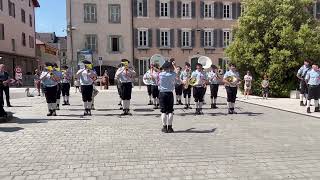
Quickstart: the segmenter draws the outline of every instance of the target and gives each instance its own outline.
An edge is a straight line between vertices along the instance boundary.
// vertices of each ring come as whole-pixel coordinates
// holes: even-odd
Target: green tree
[[[296,73],[306,57],[315,60],[319,60],[320,56],[320,30],[316,22],[310,12],[310,7],[312,7],[313,0],[242,0],[245,10],[239,20],[237,27],[234,28],[234,39],[230,46],[227,48],[226,53],[230,60],[237,65],[242,77],[248,69],[254,77],[253,89],[253,93],[257,95],[261,95],[261,90],[260,86],[263,74],[267,74],[270,79],[271,94],[276,97],[288,97],[291,90],[297,89],[297,82]]]

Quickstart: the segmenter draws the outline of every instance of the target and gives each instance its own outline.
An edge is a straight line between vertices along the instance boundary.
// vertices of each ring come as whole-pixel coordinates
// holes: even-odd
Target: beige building
[[[35,8],[40,7],[37,0],[0,0],[0,63],[4,63],[7,67],[7,71],[13,76],[15,66],[19,66],[22,67],[23,75],[32,73],[35,67],[37,67],[35,43]]]
[[[67,44],[68,52],[68,60],[70,64],[72,63],[74,67],[81,59],[81,50],[91,50],[93,55],[92,59],[95,65],[98,66],[98,58],[103,61],[104,69],[107,66],[111,66],[116,67],[122,58],[131,59],[133,50],[132,45],[132,25],[131,4],[131,0],[67,0],[67,10],[68,32],[68,40]],[[97,68],[98,72],[99,68]]]
[[[39,69],[42,70],[44,66],[44,63],[48,62],[53,63],[55,63],[59,65],[60,63],[59,53],[59,49],[53,46],[48,43],[42,41],[38,39],[36,39],[36,56],[39,61]]]
[[[133,7],[134,47],[135,63],[139,68],[140,74],[143,74],[148,67],[150,57],[155,54],[161,54],[167,59],[174,58],[179,66],[183,66],[185,62],[191,63],[193,67],[196,62],[198,57],[202,55],[207,56],[212,60],[213,64],[224,67],[227,62],[224,52],[224,50],[230,43],[232,39],[232,27],[236,24],[237,20],[241,13],[241,6],[239,0],[134,0]]]

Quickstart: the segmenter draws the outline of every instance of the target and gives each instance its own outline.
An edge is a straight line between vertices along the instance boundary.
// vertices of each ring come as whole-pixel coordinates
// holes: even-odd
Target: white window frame
[[[137,17],[144,17],[144,5],[143,0],[137,0]],[[140,6],[141,8],[142,11],[140,13]]]
[[[121,23],[121,5],[119,4],[110,4],[109,7],[110,7],[109,10],[111,11],[110,14],[110,23]]]
[[[230,29],[223,29],[223,47],[228,47],[232,41],[232,33]],[[227,34],[228,36],[229,37],[226,36]]]
[[[191,29],[181,29],[181,46],[182,48],[186,48],[191,47],[192,44],[191,40],[192,42],[192,33]]]
[[[181,4],[181,18],[184,19],[191,19],[192,17],[192,5],[191,1],[182,1]],[[189,6],[186,8],[184,8],[184,6]]]
[[[223,19],[227,20],[231,20],[232,18],[232,4],[230,2],[227,2],[223,3]],[[224,8],[228,6],[229,8],[228,7],[229,13],[226,11],[228,10]],[[225,16],[228,14],[229,14],[229,17]]]
[[[138,47],[149,47],[149,29],[147,28],[139,28],[138,31]],[[143,35],[145,36],[143,40],[141,40],[141,34],[142,32],[146,33]],[[143,43],[144,42],[146,43]]]
[[[170,0],[160,0],[159,3],[159,17],[162,18],[170,18]],[[167,13],[164,12],[162,13],[162,4],[167,4],[167,8],[166,9]],[[163,7],[164,11],[165,9],[165,7]]]
[[[97,42],[98,40],[98,36],[95,34],[86,34],[85,36],[86,48],[87,48],[93,51],[93,52],[97,52],[98,50]],[[88,40],[88,36],[90,40],[88,43],[87,39]],[[93,44],[93,39],[95,40]],[[95,48],[93,49],[92,47],[94,46]]]
[[[214,29],[204,29],[204,36],[203,34],[204,38],[204,47],[213,47],[214,45]],[[208,34],[209,32],[211,36],[209,37],[208,38]]]
[[[97,22],[97,5],[92,3],[85,3],[84,6],[85,7],[84,10],[85,8],[84,13],[84,22],[87,23],[91,23],[95,22],[93,23]],[[89,11],[86,11],[87,10]]]
[[[214,11],[215,5],[214,7],[214,2],[206,1],[204,2],[203,13],[202,11],[204,19],[214,19]],[[211,16],[208,16],[210,11],[206,12],[206,6],[210,7],[208,6],[210,6],[211,10]]]
[[[160,47],[170,48],[169,47],[171,46],[170,41],[171,40],[170,37],[170,29],[160,29]],[[162,37],[165,33],[167,36],[166,40],[164,41],[166,42],[163,42],[163,38]]]

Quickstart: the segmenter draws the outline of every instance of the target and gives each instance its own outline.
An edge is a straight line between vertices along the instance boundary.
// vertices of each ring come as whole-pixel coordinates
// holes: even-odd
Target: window
[[[8,1],[9,15],[10,16],[15,17],[15,4],[13,3],[9,0]]]
[[[24,24],[26,22],[25,11],[26,10],[21,9],[21,19]]]
[[[223,33],[223,45],[224,47],[228,47],[230,45],[231,39],[231,34],[230,30],[224,30]]]
[[[160,2],[160,17],[169,17],[169,11],[168,13],[169,9],[169,2],[162,1],[164,2]]]
[[[111,36],[111,51],[114,53],[120,52],[120,37],[116,36]]]
[[[144,5],[143,0],[138,0],[137,5],[137,15],[140,17],[144,16]]]
[[[314,5],[316,6],[315,9],[315,14],[317,19],[320,19],[320,2],[318,2]]]
[[[148,47],[148,30],[146,29],[142,29],[144,30],[138,30],[138,46],[141,47]]]
[[[204,12],[204,17],[207,18],[213,18],[214,16],[214,4],[206,3],[204,5],[204,10],[203,14]]]
[[[191,47],[191,30],[183,30],[181,34],[182,35],[181,39],[182,41],[181,43],[182,47]]]
[[[160,33],[160,46],[163,47],[170,47],[170,42],[169,44],[170,40],[170,36],[169,34],[170,34],[169,30],[161,30]]]
[[[30,36],[29,37],[29,46],[30,48],[34,48],[34,37]]]
[[[0,0],[0,10],[3,11],[3,0]]]
[[[16,51],[15,39],[11,39],[12,47],[12,51]]]
[[[96,4],[84,4],[84,22],[87,23],[96,23],[97,21],[97,9]]]
[[[4,40],[5,38],[4,28],[4,24],[0,24],[0,40]]]
[[[213,47],[214,45],[213,30],[205,30],[204,33],[204,47]]]
[[[182,3],[182,14],[181,12],[182,16],[183,17],[187,18],[191,17],[191,3]]]
[[[29,24],[31,28],[33,25],[33,20],[32,15],[29,15]]]
[[[97,51],[97,35],[93,34],[87,34],[89,35],[85,35],[85,48],[88,49],[92,50],[93,51]]]
[[[22,45],[25,46],[26,46],[26,37],[25,33],[22,33]]]
[[[119,4],[110,4],[109,7],[109,22],[112,23],[121,23],[121,8]]]
[[[223,18],[227,19],[231,19],[232,15],[231,17],[231,5],[229,4],[224,4],[223,7]]]

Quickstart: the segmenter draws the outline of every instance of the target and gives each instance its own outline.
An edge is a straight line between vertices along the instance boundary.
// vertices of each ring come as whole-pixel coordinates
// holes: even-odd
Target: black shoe
[[[122,106],[122,103],[121,102],[117,105]]]
[[[14,107],[10,104],[8,105],[6,106],[8,107]]]
[[[197,107],[195,113],[197,116],[199,113],[199,109]]]
[[[175,105],[180,105],[178,101],[177,101]]]
[[[188,104],[188,109],[192,109],[193,108],[189,105],[191,104]]]
[[[168,133],[174,133],[174,131],[171,124],[170,126],[169,124],[168,128],[167,132],[168,130]]]
[[[93,106],[92,104],[91,110],[95,110],[94,104]]]
[[[306,105],[302,102],[304,101],[300,101],[300,106],[304,106]]]
[[[63,101],[65,102],[61,105],[64,106],[68,105],[66,101]]]
[[[60,110],[59,104],[57,104],[56,109],[56,110]]]
[[[239,114],[234,110],[232,110],[233,114]]]
[[[233,112],[230,108],[228,111],[228,114],[233,114]]]
[[[84,116],[87,116],[88,115],[88,111],[89,110],[85,109],[84,114]]]
[[[93,115],[91,113],[91,110],[89,108],[87,111],[87,115],[89,116]]]
[[[199,109],[199,113],[198,111],[199,115],[203,115],[204,113],[203,114],[202,109]]]
[[[320,111],[319,107],[316,107],[315,110],[315,112],[320,112]]]
[[[70,105],[69,101],[67,101],[67,105]]]
[[[123,107],[122,106],[118,109],[123,110]]]
[[[211,104],[211,109],[214,109],[214,104]]]
[[[183,105],[182,101],[180,99],[179,104],[179,105]]]
[[[213,105],[213,109],[217,109],[218,108],[215,103]]]
[[[307,108],[307,113],[311,113],[310,107]]]
[[[158,105],[156,105],[152,108],[154,109],[158,109]]]
[[[49,114],[48,112],[47,116],[52,116],[53,112],[52,110],[49,110]]]
[[[57,116],[56,111],[57,110],[53,110],[52,116]]]
[[[188,105],[186,104],[184,108],[184,109],[188,109]]]
[[[152,101],[149,101],[148,105],[153,105]]]
[[[161,131],[164,133],[168,133],[168,130],[166,125],[164,125]]]

